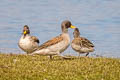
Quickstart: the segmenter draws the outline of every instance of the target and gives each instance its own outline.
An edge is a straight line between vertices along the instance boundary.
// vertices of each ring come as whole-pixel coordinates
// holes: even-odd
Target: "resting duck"
[[[67,49],[70,43],[70,38],[68,32],[68,28],[74,28],[76,27],[72,25],[70,21],[66,20],[62,22],[61,26],[62,30],[62,34],[58,35],[60,36],[55,37],[50,40],[49,40],[38,47],[38,49],[31,54],[35,54],[48,55],[50,56],[50,59],[52,59],[52,55],[58,55]]]
[[[74,39],[72,41],[71,45],[74,51],[75,50],[77,52],[79,52],[79,57],[80,55],[80,54],[85,53],[87,53],[86,56],[90,53],[88,52],[93,52],[94,50],[94,46],[89,40],[85,38],[80,36],[80,33],[78,28],[75,28],[74,33],[73,31]]]
[[[18,46],[24,51],[28,53],[26,54],[29,54],[36,50],[37,49],[39,45],[39,41],[37,37],[33,36],[30,35],[30,31],[28,26],[26,24],[23,29],[23,32],[21,37],[18,43]]]

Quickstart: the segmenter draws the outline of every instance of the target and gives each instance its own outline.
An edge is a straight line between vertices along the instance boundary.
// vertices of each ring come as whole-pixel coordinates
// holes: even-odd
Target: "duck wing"
[[[53,38],[50,40],[49,40],[41,45],[40,45],[38,49],[40,50],[41,49],[46,48],[50,46],[54,45],[62,41],[63,39],[64,38],[60,35],[61,36],[58,36],[54,38]]]
[[[80,38],[82,46],[85,47],[89,48],[90,47],[94,47],[93,43],[89,41],[89,40],[83,37]]]
[[[89,48],[90,47],[94,47],[94,45],[87,39],[83,37],[78,37],[80,38],[76,38],[71,42],[81,47],[85,47]]]
[[[35,42],[40,43],[39,39],[35,36],[31,36],[31,39]]]

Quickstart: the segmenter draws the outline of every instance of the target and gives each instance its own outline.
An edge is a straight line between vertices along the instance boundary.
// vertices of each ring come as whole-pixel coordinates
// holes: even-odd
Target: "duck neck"
[[[61,26],[62,30],[62,33],[68,33],[68,29],[64,26]]]
[[[26,38],[24,37],[31,35],[29,34],[23,34],[23,38]]]
[[[75,35],[74,38],[79,38],[81,36],[79,35]]]

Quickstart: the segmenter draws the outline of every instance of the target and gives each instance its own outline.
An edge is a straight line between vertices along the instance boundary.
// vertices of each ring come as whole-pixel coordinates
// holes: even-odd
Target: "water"
[[[40,44],[50,39],[55,36],[59,35],[61,33],[61,29],[60,25],[63,20],[69,20],[73,23],[72,24],[79,28],[81,35],[87,38],[93,42],[95,46],[95,52],[91,53],[92,54],[90,55],[95,54],[108,57],[118,57],[120,58],[120,12],[120,0],[69,0],[59,0],[61,1],[55,0],[1,0],[0,5],[0,51],[2,52],[9,53],[9,52],[16,53],[23,53],[19,48],[17,45],[19,39],[21,35],[23,26],[27,24],[30,27],[31,31],[31,35],[33,35],[37,36],[40,40]],[[69,47],[63,54],[78,55],[78,54]],[[68,29],[70,30],[69,31],[71,39],[73,38],[73,34],[72,36],[73,30]]]

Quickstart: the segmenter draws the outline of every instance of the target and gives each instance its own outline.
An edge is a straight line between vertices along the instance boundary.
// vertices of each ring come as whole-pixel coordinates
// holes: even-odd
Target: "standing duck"
[[[21,37],[18,43],[18,46],[24,51],[28,53],[26,54],[29,54],[36,50],[37,49],[39,45],[39,41],[37,37],[33,36],[30,35],[30,30],[28,26],[26,24],[23,29],[23,32]]]
[[[80,36],[80,33],[78,28],[75,28],[74,33],[73,31],[74,39],[72,41],[71,45],[73,50],[76,50],[74,51],[79,52],[79,57],[80,55],[80,54],[85,53],[87,53],[86,56],[90,53],[88,52],[93,52],[94,50],[94,46],[89,40],[85,38]]]
[[[58,35],[60,36],[55,37],[50,40],[49,40],[38,47],[38,49],[31,54],[35,54],[48,55],[50,56],[50,59],[52,59],[52,55],[58,55],[67,49],[70,43],[70,38],[68,32],[68,28],[74,28],[76,27],[72,25],[70,21],[66,20],[64,21],[63,21],[61,25],[62,33],[63,34]]]

